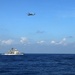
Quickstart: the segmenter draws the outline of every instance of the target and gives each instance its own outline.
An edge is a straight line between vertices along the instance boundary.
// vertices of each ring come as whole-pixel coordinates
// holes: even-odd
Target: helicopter
[[[34,16],[36,14],[34,13],[29,13],[26,15],[30,16]]]

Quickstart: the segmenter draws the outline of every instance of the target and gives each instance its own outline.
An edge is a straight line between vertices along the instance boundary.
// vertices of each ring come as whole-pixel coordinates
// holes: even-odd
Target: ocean
[[[75,54],[26,54],[24,55],[14,55],[12,56],[0,55],[0,75],[75,75]]]

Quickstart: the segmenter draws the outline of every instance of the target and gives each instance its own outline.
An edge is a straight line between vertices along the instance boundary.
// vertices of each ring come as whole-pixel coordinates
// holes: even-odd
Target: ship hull
[[[5,55],[25,55],[23,54],[2,54]]]

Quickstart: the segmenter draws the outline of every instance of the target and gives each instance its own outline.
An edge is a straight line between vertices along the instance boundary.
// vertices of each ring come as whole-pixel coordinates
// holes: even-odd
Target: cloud
[[[28,39],[25,37],[21,37],[20,42],[23,44],[28,43]]]
[[[39,30],[35,33],[42,34],[46,31],[41,31]]]
[[[39,41],[36,43],[41,44],[45,43],[45,41]]]
[[[52,44],[56,44],[56,41],[52,40],[51,43]]]
[[[13,40],[11,39],[7,40],[2,40],[1,42],[2,44],[11,45],[13,42]]]
[[[53,40],[52,39],[51,44],[60,45],[58,44],[66,45],[66,38],[63,38],[62,40],[58,42]]]
[[[66,38],[64,38],[58,43],[60,44],[64,44],[66,40]]]
[[[67,36],[69,37],[65,37],[68,38],[75,38],[72,36]]]

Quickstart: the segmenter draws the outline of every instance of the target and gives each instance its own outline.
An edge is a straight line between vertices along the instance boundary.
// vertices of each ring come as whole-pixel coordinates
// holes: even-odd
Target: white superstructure
[[[23,55],[23,53],[21,53],[16,49],[13,48],[6,53],[3,55]]]

